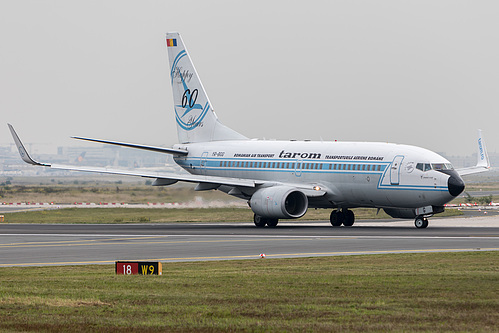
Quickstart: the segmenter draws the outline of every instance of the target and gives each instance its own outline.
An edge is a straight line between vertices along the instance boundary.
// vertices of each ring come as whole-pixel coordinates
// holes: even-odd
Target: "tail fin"
[[[212,108],[211,104],[198,75],[184,45],[179,33],[175,32],[171,32],[166,35],[168,54],[170,65],[171,82],[173,91],[174,105],[178,137],[180,143],[190,143],[211,141],[234,140],[246,140],[247,138],[220,123]]]

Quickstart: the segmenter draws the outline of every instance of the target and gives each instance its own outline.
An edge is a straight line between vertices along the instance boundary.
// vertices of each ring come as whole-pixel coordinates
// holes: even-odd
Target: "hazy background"
[[[26,143],[35,142],[50,147],[79,144],[69,136],[76,135],[156,145],[171,145],[177,142],[165,41],[166,31],[180,31],[221,122],[252,138],[382,141],[412,144],[453,155],[468,155],[475,152],[476,129],[483,128],[489,151],[497,151],[499,108],[499,1],[489,1],[134,1],[0,1],[0,145],[12,142],[6,123],[12,123]]]

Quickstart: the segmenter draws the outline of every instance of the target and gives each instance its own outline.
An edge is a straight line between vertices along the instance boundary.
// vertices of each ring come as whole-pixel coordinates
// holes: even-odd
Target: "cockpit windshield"
[[[422,171],[437,170],[437,171],[442,170],[452,170],[454,169],[452,165],[453,164],[447,163],[417,163],[416,168]]]
[[[453,168],[452,164],[448,163],[432,163],[432,169],[435,170],[453,170]]]

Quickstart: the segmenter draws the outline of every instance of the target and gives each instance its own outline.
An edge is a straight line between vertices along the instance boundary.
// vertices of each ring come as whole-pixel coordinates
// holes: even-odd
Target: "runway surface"
[[[359,221],[352,227],[333,228],[328,222],[281,222],[277,228],[257,228],[251,223],[128,224],[118,225],[7,224],[0,225],[0,267],[42,265],[112,264],[117,260],[151,260],[164,262],[181,261],[249,259],[258,259],[260,253],[265,253],[268,258],[280,258],[395,253],[438,252],[447,251],[499,251],[499,214],[494,216],[461,218],[432,218],[428,229],[416,229],[411,221],[390,220],[386,221]]]

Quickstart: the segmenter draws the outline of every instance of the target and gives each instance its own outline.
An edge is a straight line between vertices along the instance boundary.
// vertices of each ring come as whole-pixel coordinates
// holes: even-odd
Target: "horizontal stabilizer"
[[[168,148],[153,146],[149,146],[137,144],[105,140],[88,138],[80,137],[71,137],[75,139],[87,141],[100,143],[114,145],[131,148],[138,149],[146,150],[155,152],[171,154],[176,155],[186,155],[189,153],[185,150]]]

